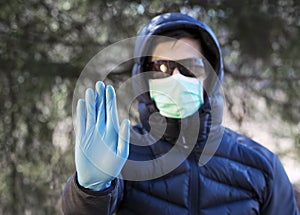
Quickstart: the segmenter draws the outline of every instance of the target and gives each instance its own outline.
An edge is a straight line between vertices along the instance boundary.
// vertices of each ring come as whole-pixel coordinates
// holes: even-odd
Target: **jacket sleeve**
[[[118,179],[113,180],[110,187],[102,191],[96,192],[85,188],[79,185],[77,178],[77,173],[70,177],[67,183],[63,192],[62,199],[62,210],[65,215],[74,214],[78,214],[100,215],[98,214],[105,215],[111,215],[116,211],[118,203],[121,199],[123,190],[122,181]]]
[[[299,215],[299,210],[298,210],[296,201],[293,188],[285,171],[282,165],[277,156],[274,156],[273,163],[273,173],[269,179],[267,192],[265,194],[265,201],[262,207],[261,215],[280,215],[284,214],[295,215]]]

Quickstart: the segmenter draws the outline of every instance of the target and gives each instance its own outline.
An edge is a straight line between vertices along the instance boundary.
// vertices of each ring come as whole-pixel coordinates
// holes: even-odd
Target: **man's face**
[[[183,38],[176,41],[167,41],[159,43],[154,49],[151,61],[147,64],[146,69],[153,72],[152,77],[149,81],[149,87],[150,97],[154,102],[161,115],[169,118],[180,119],[190,116],[198,110],[203,103],[203,94],[201,78],[205,75],[202,58],[200,51],[201,51],[200,46],[197,40],[187,38]]]

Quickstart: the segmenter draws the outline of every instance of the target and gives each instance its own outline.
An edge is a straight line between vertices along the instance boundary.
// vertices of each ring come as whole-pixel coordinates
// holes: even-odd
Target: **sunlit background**
[[[299,59],[300,41],[300,0],[234,0],[230,1],[222,0],[204,1],[194,0],[142,0],[138,1],[104,0],[5,0],[0,2],[0,146],[0,214],[61,214],[60,201],[61,193],[68,178],[74,171],[74,136],[72,122],[72,97],[76,81],[84,67],[92,57],[104,48],[120,40],[135,36],[141,27],[154,16],[166,12],[180,12],[188,14],[207,23],[215,32],[221,44],[225,62],[225,82],[223,88],[226,100],[226,107],[224,125],[240,132],[260,142],[279,156],[296,190],[300,190],[300,63]],[[121,70],[108,76],[107,81],[116,86],[131,75],[130,64],[126,64]],[[116,59],[120,53],[115,53]]]

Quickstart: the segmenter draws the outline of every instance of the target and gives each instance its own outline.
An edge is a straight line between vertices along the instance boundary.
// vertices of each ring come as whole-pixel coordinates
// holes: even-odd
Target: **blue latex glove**
[[[106,88],[102,82],[97,82],[95,88],[96,96],[91,88],[87,89],[85,95],[85,100],[81,99],[77,102],[76,124],[75,130],[76,134],[75,159],[78,181],[81,186],[97,191],[102,190],[110,186],[110,182],[119,175],[128,157],[129,151],[130,124],[129,120],[124,120],[119,128],[115,93],[113,87],[109,85]]]

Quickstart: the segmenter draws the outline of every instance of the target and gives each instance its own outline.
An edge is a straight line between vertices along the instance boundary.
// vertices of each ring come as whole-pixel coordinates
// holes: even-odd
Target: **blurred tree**
[[[230,90],[226,91],[226,97],[233,117],[238,121],[243,122],[243,115],[235,113],[232,108],[235,96],[239,94],[243,110],[249,114],[259,111],[251,95],[256,95],[265,98],[269,108],[295,128],[300,120],[299,81],[300,61],[297,59],[300,47],[299,0],[284,0],[244,1],[234,0],[230,1],[216,0],[212,1],[178,0],[153,1],[141,0],[137,1],[105,0],[98,1],[94,0],[30,0],[24,1],[14,0],[0,2],[0,114],[0,164],[1,168],[0,183],[0,214],[60,214],[60,194],[68,177],[74,170],[72,120],[71,114],[72,94],[76,80],[84,66],[97,52],[110,44],[129,37],[135,36],[142,25],[155,15],[166,12],[182,11],[202,20],[212,27],[219,37],[224,52],[226,76],[225,88]],[[293,137],[299,142],[299,130],[294,129]],[[130,76],[129,66],[121,74],[126,77]],[[112,83],[122,79],[115,76],[110,76]],[[241,92],[235,92],[240,87],[245,89]]]

